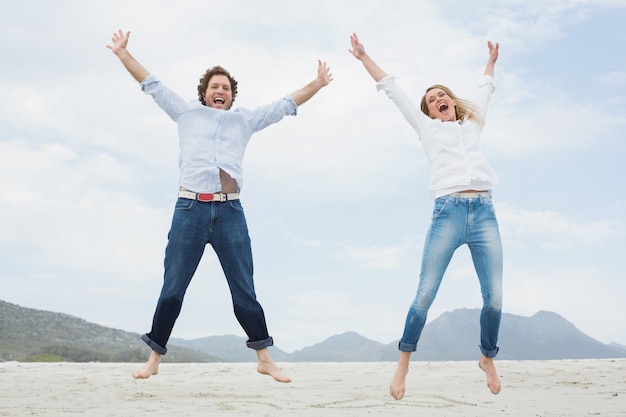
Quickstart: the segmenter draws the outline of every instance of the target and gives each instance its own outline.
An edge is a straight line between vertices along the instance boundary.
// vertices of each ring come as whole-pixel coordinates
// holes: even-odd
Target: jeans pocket
[[[176,203],[175,210],[188,210],[192,208],[195,202],[194,200],[182,198],[178,198],[177,202]]]
[[[443,213],[448,201],[448,198],[444,196],[445,197],[440,197],[435,200],[434,208],[433,211],[432,215],[432,219],[436,219],[436,218],[441,216],[442,212]]]
[[[240,200],[230,200],[232,201],[228,201],[229,207],[234,210],[239,211],[243,211],[243,207]]]

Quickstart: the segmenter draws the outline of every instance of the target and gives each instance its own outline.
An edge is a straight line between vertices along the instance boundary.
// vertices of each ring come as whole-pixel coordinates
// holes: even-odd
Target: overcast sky
[[[185,98],[195,99],[198,79],[207,67],[219,64],[230,70],[240,84],[235,107],[257,107],[302,87],[316,76],[317,58],[329,62],[335,80],[291,117],[254,135],[245,156],[242,198],[253,244],[256,288],[277,347],[292,352],[349,330],[386,344],[400,338],[406,313],[417,287],[421,252],[433,205],[427,191],[428,163],[416,134],[349,52],[349,34],[356,32],[372,57],[418,101],[426,87],[437,82],[448,86],[460,96],[471,99],[488,56],[487,40],[501,43],[495,74],[496,87],[483,134],[484,149],[501,182],[493,193],[505,250],[504,312],[528,317],[543,309],[558,313],[588,335],[604,343],[626,343],[626,274],[623,269],[626,245],[626,139],[626,3],[621,0],[497,0],[417,2],[413,0],[311,1],[58,1],[2,1],[0,13],[0,299],[26,307],[70,314],[98,324],[141,333],[148,331],[162,280],[163,255],[178,185],[177,126],[146,96],[106,46],[117,29],[131,30],[129,50],[149,70]],[[224,334],[244,335],[234,317],[225,279],[213,251],[209,247],[190,287],[173,336],[187,339]],[[461,247],[450,265],[428,319],[458,308],[480,308],[480,292],[467,247]]]

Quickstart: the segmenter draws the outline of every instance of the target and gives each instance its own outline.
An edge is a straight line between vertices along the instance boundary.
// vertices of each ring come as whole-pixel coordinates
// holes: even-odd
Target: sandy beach
[[[370,416],[597,416],[626,416],[626,359],[610,360],[516,361],[496,361],[503,388],[498,396],[491,395],[485,384],[484,376],[475,362],[413,362],[407,380],[407,392],[404,399],[395,402],[388,394],[388,385],[396,366],[391,362],[365,363],[279,363],[280,368],[294,380],[289,384],[280,384],[265,376],[257,374],[253,363],[162,364],[158,375],[146,380],[133,380],[130,375],[139,364],[119,363],[0,363],[0,416],[141,416],[269,416],[273,417]]]

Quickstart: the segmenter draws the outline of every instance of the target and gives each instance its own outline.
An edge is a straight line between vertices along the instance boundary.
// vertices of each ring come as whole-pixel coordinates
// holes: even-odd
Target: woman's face
[[[456,121],[456,103],[445,91],[439,88],[433,88],[426,93],[426,102],[429,112],[429,116],[434,119],[439,119],[443,121]]]

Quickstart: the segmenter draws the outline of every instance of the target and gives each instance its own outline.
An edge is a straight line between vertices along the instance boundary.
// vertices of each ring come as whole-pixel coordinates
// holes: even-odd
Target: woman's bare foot
[[[479,361],[479,367],[486,373],[487,379],[487,384],[492,394],[498,394],[501,389],[501,385],[494,363],[493,358],[487,358],[486,356],[482,355]]]
[[[131,376],[136,379],[146,379],[154,375],[158,375],[158,369],[161,359],[161,355],[154,351],[152,351],[147,362],[145,364],[140,370],[136,371]]]
[[[390,394],[395,400],[399,400],[403,398],[405,393],[405,380],[408,373],[408,368],[400,369],[402,368],[398,367],[392,379],[390,386],[390,391],[389,389]]]
[[[403,398],[405,393],[405,385],[406,375],[408,374],[410,361],[411,352],[407,352],[401,351],[398,363],[397,369],[392,379],[389,390],[390,394],[395,400],[399,400]]]
[[[280,371],[278,367],[272,359],[267,348],[255,351],[257,352],[257,371],[258,373],[271,376],[273,379],[279,382],[287,383],[291,382],[291,379]]]

